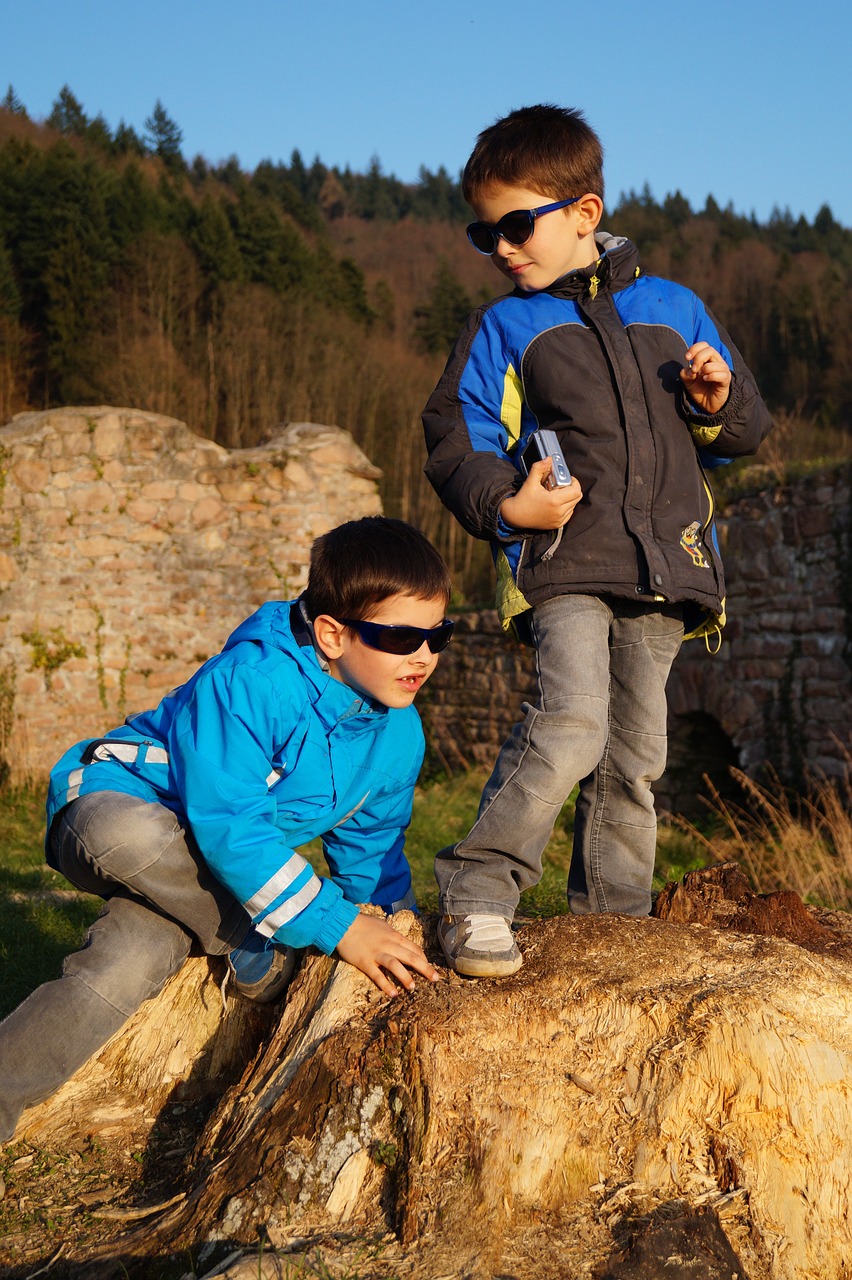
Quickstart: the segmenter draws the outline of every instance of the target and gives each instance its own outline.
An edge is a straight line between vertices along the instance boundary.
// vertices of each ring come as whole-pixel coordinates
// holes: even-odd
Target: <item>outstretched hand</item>
[[[561,528],[571,517],[576,506],[582,498],[582,490],[575,476],[569,486],[545,487],[552,470],[552,460],[548,457],[533,464],[523,485],[501,503],[500,512],[502,519],[514,528],[545,530],[555,530]]]
[[[339,957],[365,974],[386,995],[395,996],[400,993],[392,978],[409,992],[416,985],[411,970],[421,974],[432,982],[440,981],[442,975],[428,959],[420,946],[398,932],[387,920],[360,913],[344,934],[336,949]]]
[[[684,353],[689,366],[680,371],[680,378],[690,399],[708,415],[719,412],[728,399],[732,375],[729,366],[720,354],[706,342],[697,342]]]

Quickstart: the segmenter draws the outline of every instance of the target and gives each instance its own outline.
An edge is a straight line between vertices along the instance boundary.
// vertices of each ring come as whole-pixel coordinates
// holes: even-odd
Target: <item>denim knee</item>
[[[191,948],[191,935],[175,922],[157,913],[146,904],[122,892],[111,897],[89,930],[82,948],[68,957],[63,966],[63,977],[78,979],[126,1017],[135,1012],[142,1002],[157,995],[168,978],[182,966]]]
[[[85,795],[74,802],[59,816],[57,838],[52,841],[58,869],[75,883],[75,867],[86,866],[99,869],[107,878],[122,882],[131,880],[158,860],[179,833],[179,823],[174,815],[160,804],[150,803],[136,797],[117,792],[102,791]]]
[[[608,730],[605,705],[593,699],[577,697],[556,711],[543,711],[536,708],[528,709],[527,743],[517,775],[517,783],[522,789],[545,803],[561,806],[576,783],[595,768],[606,746]]]

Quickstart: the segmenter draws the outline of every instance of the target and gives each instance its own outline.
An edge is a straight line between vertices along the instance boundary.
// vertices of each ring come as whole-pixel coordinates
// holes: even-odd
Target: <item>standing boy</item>
[[[572,912],[649,913],[657,825],[650,785],[664,770],[666,747],[665,682],[684,635],[718,632],[724,620],[724,583],[704,467],[755,451],[770,426],[769,415],[737,350],[697,297],[677,284],[642,274],[633,244],[596,231],[603,211],[602,149],[581,113],[544,104],[515,111],[481,133],[463,174],[463,193],[476,214],[467,237],[513,285],[513,290],[473,313],[424,412],[429,478],[442,500],[471,534],[491,540],[498,576],[498,605],[505,626],[520,623],[536,648],[539,694],[505,744],[483,793],[476,823],[463,841],[438,853],[436,865],[443,914],[438,935],[451,968],[471,976],[509,975],[523,963],[509,927],[521,892],[540,879],[542,854],[560,808],[579,781],[568,895]],[[552,487],[550,458],[535,462],[525,479],[517,462],[537,428],[555,430],[572,482]]]
[[[40,987],[0,1025],[0,1142],[11,1138],[22,1109],[48,1096],[111,1037],[144,1000],[155,995],[183,963],[194,943],[210,956],[227,954],[233,985],[246,996],[265,1003],[281,995],[293,973],[296,949],[313,945],[356,966],[389,996],[414,986],[412,971],[434,981],[439,975],[420,948],[382,919],[359,912],[358,903],[379,904],[388,915],[415,904],[403,846],[425,742],[413,701],[453,633],[445,614],[450,594],[450,576],[438,553],[416,529],[400,521],[372,517],[346,523],[315,540],[306,591],[298,601],[266,603],[236,630],[221,651],[153,710],[130,717],[122,728],[72,747],[52,770],[48,801],[47,861],[79,888],[107,899],[81,950],[68,958],[61,978]],[[296,849],[321,835],[330,875],[320,878]]]

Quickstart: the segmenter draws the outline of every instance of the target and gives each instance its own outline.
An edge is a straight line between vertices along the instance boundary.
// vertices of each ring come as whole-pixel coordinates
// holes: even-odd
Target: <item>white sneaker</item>
[[[514,940],[508,921],[502,915],[470,914],[463,917],[448,915],[442,917],[438,925],[438,938],[450,968],[461,975],[475,977],[498,977],[513,974],[522,966],[523,958]]]

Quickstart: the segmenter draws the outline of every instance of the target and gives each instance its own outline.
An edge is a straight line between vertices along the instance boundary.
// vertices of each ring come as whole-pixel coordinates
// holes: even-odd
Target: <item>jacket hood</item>
[[[351,714],[386,715],[389,709],[331,676],[324,658],[314,645],[312,629],[300,599],[293,601],[269,601],[242,622],[228,638],[223,647],[226,652],[245,642],[269,646],[289,656],[297,665],[310,690],[312,703],[332,720]]]

